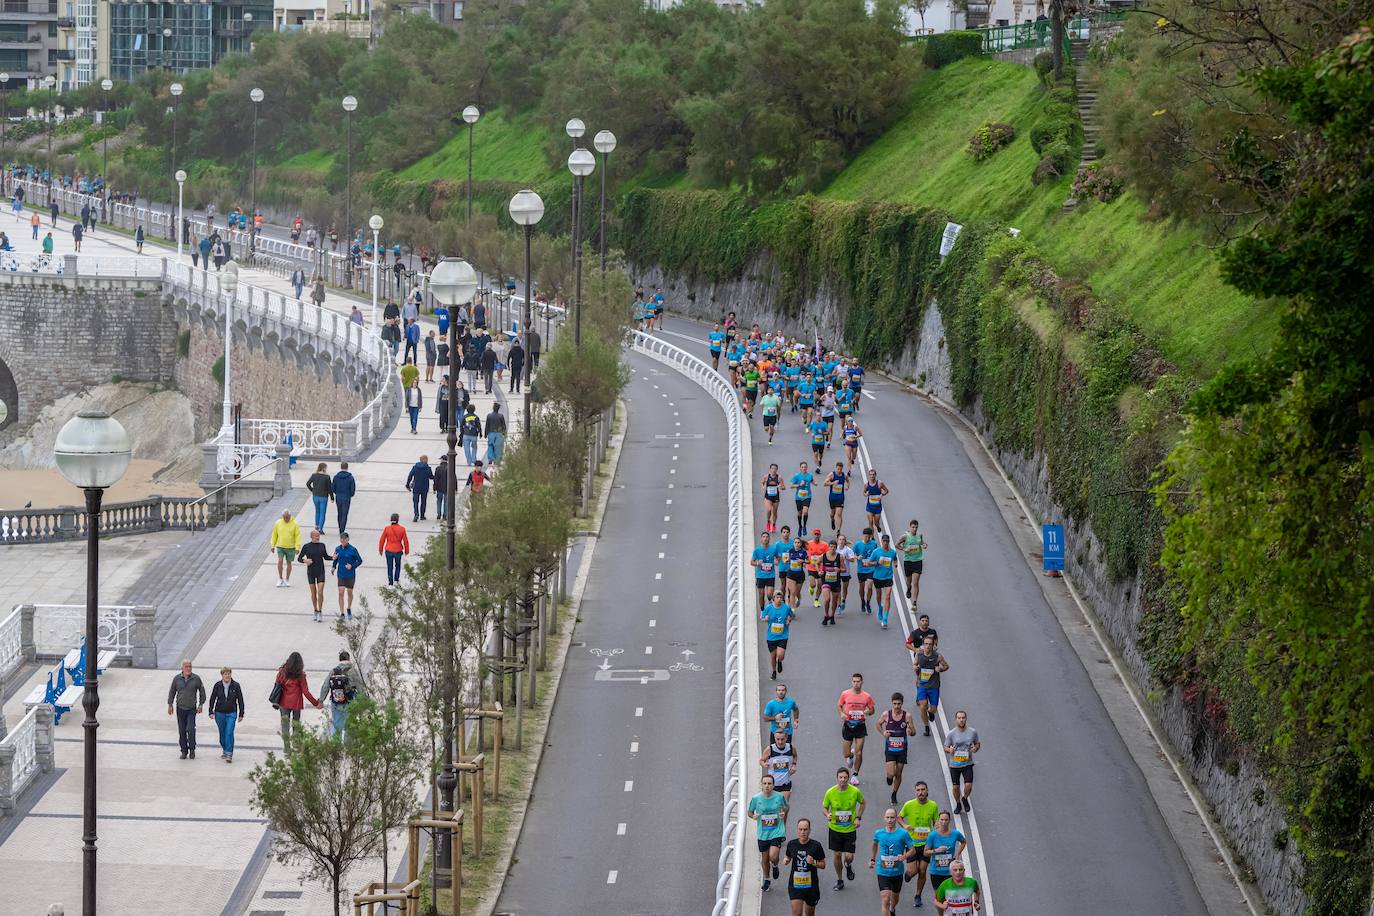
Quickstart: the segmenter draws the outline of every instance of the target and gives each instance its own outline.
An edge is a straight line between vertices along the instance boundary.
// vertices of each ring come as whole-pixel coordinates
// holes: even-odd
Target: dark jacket
[[[517,371],[524,365],[525,357],[525,352],[522,346],[517,342],[513,343],[508,353],[507,362],[512,371]]]
[[[188,679],[179,672],[172,679],[167,701],[169,706],[173,705],[182,709],[193,709],[203,705],[206,697],[206,692],[200,677],[193,672]]]
[[[461,432],[463,436],[470,436],[481,437],[482,433],[482,424],[480,419],[474,414],[465,415],[461,420]]]
[[[447,493],[449,467],[445,458],[434,471],[433,478],[433,487],[436,492]]]
[[[395,302],[388,302],[383,308],[383,316],[384,320],[398,319],[400,316],[400,308]]]
[[[307,480],[307,488],[313,496],[333,496],[333,485],[330,476],[326,473],[317,471]]]
[[[232,678],[227,687],[222,679],[217,680],[211,690],[208,706],[209,713],[236,713],[239,719],[243,718],[245,714],[244,698],[240,684]]]
[[[464,353],[463,360],[463,368],[467,370],[475,371],[482,368],[481,350],[474,344],[467,347]]]
[[[481,369],[485,372],[492,372],[495,370],[498,360],[495,348],[491,347],[486,347],[481,354]]]
[[[336,499],[351,499],[356,493],[356,481],[350,471],[342,470],[334,475],[332,483],[332,491]]]
[[[486,417],[485,428],[488,435],[492,433],[497,433],[506,434],[506,417],[497,410],[493,409]]]
[[[540,336],[536,330],[532,326],[527,334],[527,340],[531,354],[537,354],[541,352],[542,341]]]
[[[434,475],[431,466],[424,462],[417,462],[412,467],[406,479],[406,489],[416,492],[428,492]]]
[[[412,406],[422,409],[424,398],[422,389],[418,385],[412,388],[403,389],[404,401],[404,406],[408,408]],[[416,398],[412,405],[412,397]]]

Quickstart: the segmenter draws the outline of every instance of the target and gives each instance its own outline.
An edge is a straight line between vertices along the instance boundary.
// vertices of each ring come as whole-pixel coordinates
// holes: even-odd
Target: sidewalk
[[[232,765],[220,761],[214,724],[203,716],[198,731],[198,760],[179,760],[174,720],[166,715],[166,692],[180,659],[160,655],[160,671],[112,668],[101,681],[100,734],[100,910],[107,915],[175,912],[182,916],[218,916],[234,898],[235,910],[291,916],[333,913],[326,886],[300,886],[295,870],[271,861],[264,824],[250,807],[251,785],[245,775],[271,750],[279,750],[278,716],[265,701],[277,668],[292,650],[305,656],[310,686],[317,696],[342,644],[327,623],[313,623],[303,569],[297,565],[289,588],[276,588],[275,559],[268,552],[269,526],[243,536],[260,539],[259,553],[192,636],[180,620],[177,634],[209,688],[222,665],[232,666],[248,703]],[[81,711],[77,707],[57,730],[55,779],[44,793],[32,788],[24,799],[32,810],[0,825],[0,883],[7,887],[9,913],[39,913],[55,900],[78,906],[80,897],[82,776]],[[439,529],[430,499],[429,520],[411,524],[411,500],[404,488],[405,473],[422,452],[435,467],[446,448],[433,408],[438,383],[422,383],[425,401],[418,435],[412,435],[405,416],[365,459],[350,464],[359,487],[350,512],[350,535],[364,557],[354,610],[365,596],[376,613],[385,611],[377,594],[386,570],[375,544],[392,511],[400,514],[416,551]],[[36,602],[79,601],[83,554],[32,546],[6,551],[40,569],[29,594],[10,593],[15,599]],[[166,598],[203,579],[202,562],[179,565],[175,553],[163,552],[133,575],[107,579],[111,584],[159,581]],[[85,238],[82,255],[132,256],[134,245],[128,238],[100,229]],[[317,462],[302,460],[292,472],[303,532],[313,523],[313,510],[302,486]],[[0,213],[0,230],[10,234],[22,258],[38,249],[25,224]],[[260,271],[242,267],[240,282],[288,293],[288,282]],[[127,538],[107,543],[105,559],[139,552],[129,546],[144,539]],[[71,252],[70,221],[60,218],[56,255]],[[353,871],[350,887],[381,877],[379,865]],[[333,293],[324,306],[347,315],[355,299]],[[331,548],[339,542],[332,504],[323,541]],[[5,714],[13,724],[23,716],[22,702],[6,703]],[[485,417],[495,397],[475,396],[478,415]],[[333,576],[326,589],[326,612],[337,607]],[[325,713],[308,708],[302,720],[318,727]],[[522,409],[518,397],[502,409],[508,417]],[[161,257],[167,252],[149,242],[144,255]],[[14,695],[20,700],[42,675],[36,675]],[[468,471],[460,449],[458,472]],[[23,226],[19,239],[10,229]]]

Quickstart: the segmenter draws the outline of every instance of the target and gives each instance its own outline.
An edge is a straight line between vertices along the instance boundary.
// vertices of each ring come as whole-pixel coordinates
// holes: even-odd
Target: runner
[[[352,620],[352,606],[358,568],[363,562],[360,552],[350,544],[350,536],[346,533],[341,533],[339,545],[332,557],[332,563],[336,576],[338,591],[338,604],[340,619]]]
[[[790,407],[790,412],[795,414],[798,410],[798,390],[801,377],[801,369],[794,355],[788,355],[781,371],[784,381],[786,400]]]
[[[914,907],[922,907],[922,896],[927,878],[929,862],[924,855],[924,846],[940,812],[937,803],[929,799],[928,784],[919,779],[915,784],[915,797],[903,805],[899,817],[900,822],[909,832],[918,855],[907,864],[906,881],[916,880],[916,889]]]
[[[316,528],[311,530],[308,542],[299,549],[297,561],[303,563],[306,569],[308,587],[312,606],[313,618],[317,623],[322,620],[326,576],[325,561],[330,558],[327,549],[321,541],[321,531]]]
[[[750,565],[755,568],[755,580],[758,609],[761,614],[764,609],[767,595],[771,593],[775,586],[775,577],[776,555],[770,544],[770,535],[768,531],[764,531],[761,536],[759,545],[753,550]]]
[[[864,368],[856,362],[850,366],[849,371],[850,387],[854,393],[853,406],[856,413],[861,409],[862,397],[861,398],[865,372]]]
[[[883,916],[893,916],[896,912],[904,879],[906,864],[911,860],[915,847],[908,831],[898,828],[897,813],[893,808],[887,808],[884,814],[884,826],[875,832],[871,850],[870,867],[876,871],[881,903],[880,911]]]
[[[888,627],[891,603],[891,590],[893,582],[893,571],[896,560],[896,552],[890,548],[890,535],[882,534],[879,546],[870,550],[869,557],[874,567],[872,583],[876,592],[876,599],[878,603],[878,621],[884,630]]]
[[[838,531],[842,527],[845,495],[848,479],[842,462],[836,462],[834,471],[827,477],[825,482],[828,488],[831,530]]]
[[[849,387],[847,371],[842,365],[836,371],[836,387],[835,398],[837,415],[841,423],[852,418],[854,407],[855,394]]]
[[[761,889],[765,892],[771,887],[770,872],[772,878],[777,878],[779,873],[778,864],[782,845],[786,837],[786,818],[788,803],[786,798],[774,790],[773,776],[764,775],[761,780],[762,791],[750,800],[747,812],[749,818],[757,820],[756,834],[764,878]]]
[[[785,603],[782,589],[772,591],[772,602],[760,614],[760,619],[766,622],[766,641],[771,663],[770,679],[775,680],[783,668],[783,663],[788,642],[790,622],[796,618],[792,608]]]
[[[761,376],[756,363],[746,359],[742,364],[743,386],[743,407],[749,419],[753,419],[753,411],[758,398],[758,389]]]
[[[949,666],[946,660],[935,647],[933,637],[927,635],[913,657],[913,669],[916,675],[917,686],[916,695],[925,737],[930,735],[930,723],[935,722],[940,693],[940,681],[941,673],[948,670]]]
[[[736,340],[738,332],[738,326],[735,314],[733,311],[726,314],[720,323],[723,326],[727,342],[733,344]]]
[[[857,459],[859,442],[863,434],[852,416],[846,418],[842,432],[843,442],[846,451],[847,471],[851,472]]]
[[[849,771],[842,767],[836,772],[837,784],[825,791],[822,801],[822,809],[828,820],[829,832],[827,845],[833,856],[837,879],[834,890],[843,890],[845,879],[854,880],[852,863],[856,847],[856,836],[866,804],[863,793],[857,786],[857,780],[851,780]]]
[[[808,555],[807,571],[810,577],[810,592],[815,607],[820,607],[821,603],[820,562],[829,549],[829,544],[822,540],[820,529],[813,529],[811,540],[805,543]]]
[[[791,737],[782,730],[773,732],[771,741],[759,759],[759,763],[764,773],[764,778],[771,779],[775,788],[783,795],[786,801],[790,804],[790,793],[793,787],[793,777],[797,769],[798,757]]]
[[[827,546],[827,552],[818,560],[819,578],[822,593],[823,611],[822,625],[835,625],[841,587],[840,577],[843,566],[843,562],[838,555],[836,543],[831,541]]]
[[[979,885],[976,879],[966,875],[966,868],[962,860],[956,859],[950,865],[951,876],[941,883],[935,891],[936,908],[945,916],[970,916],[981,909],[981,895]]]
[[[915,652],[921,648],[926,638],[930,637],[935,645],[938,646],[938,632],[930,626],[930,619],[928,614],[922,614],[918,619],[916,628],[912,630],[906,641],[907,647],[910,651]]]
[[[857,557],[848,540],[844,535],[840,534],[837,538],[837,553],[841,562],[840,578],[841,590],[838,607],[838,612],[842,615],[845,610],[853,573],[857,565]]]
[[[727,367],[730,373],[731,386],[736,389],[739,385],[739,367],[742,356],[743,350],[742,346],[732,338],[730,342],[727,346]]]
[[[783,862],[789,869],[788,891],[792,916],[814,916],[819,897],[819,885],[817,873],[826,867],[826,852],[820,843],[811,838],[811,821],[803,817],[797,823],[797,837],[786,844]]]
[[[878,480],[876,469],[869,467],[867,474],[867,480],[863,487],[866,499],[865,508],[869,526],[876,531],[881,530],[882,498],[890,493],[884,482]]]
[[[851,676],[851,688],[841,693],[837,706],[842,723],[842,751],[847,766],[853,770],[853,783],[858,786],[863,757],[863,748],[867,732],[866,719],[875,713],[874,699],[863,688],[863,674],[856,672]]]
[[[872,613],[871,601],[873,590],[873,577],[875,566],[870,554],[879,544],[873,539],[873,528],[865,528],[861,539],[855,543],[852,549],[857,561],[857,573],[862,613]]]
[[[762,482],[765,511],[765,532],[772,532],[777,530],[777,522],[780,499],[780,492],[787,487],[778,473],[778,465],[774,463],[769,465],[769,469]],[[768,421],[768,416],[765,411],[764,420],[766,426]]]
[[[825,425],[826,433],[826,445],[830,444],[833,437],[836,408],[833,387],[827,386],[818,399],[819,404],[818,408],[819,418]]]
[[[788,553],[788,567],[785,574],[788,594],[787,601],[795,611],[800,608],[801,592],[806,576],[805,569],[808,557],[805,545],[801,537],[797,536],[791,543]],[[788,530],[784,525],[784,531]]]
[[[891,708],[881,715],[878,725],[880,734],[884,737],[885,781],[891,788],[891,804],[897,804],[897,794],[900,787],[903,770],[908,760],[909,737],[915,734],[914,718],[904,708],[904,695],[895,691],[891,696]]]
[[[919,586],[923,568],[923,556],[926,543],[924,536],[918,532],[919,522],[913,518],[909,523],[909,529],[899,538],[896,547],[903,552],[903,571],[907,582],[906,595],[911,602],[911,611],[916,612],[919,597]]]
[[[775,689],[775,698],[768,701],[763,710],[763,719],[770,725],[770,733],[783,729],[790,743],[794,728],[799,722],[799,707],[795,700],[789,696],[786,684],[776,684]]]
[[[760,403],[764,428],[768,435],[768,444],[772,446],[779,417],[782,401],[777,391],[773,389],[774,380],[770,380],[770,388],[763,396]]]
[[[712,363],[712,370],[718,371],[721,354],[726,341],[726,334],[721,330],[721,326],[718,322],[708,336],[708,345]]]
[[[948,760],[956,814],[960,809],[960,804],[964,813],[972,812],[970,799],[973,788],[974,765],[973,756],[982,749],[977,730],[967,726],[967,713],[961,709],[955,713],[955,726],[946,734],[944,747]],[[963,793],[961,799],[959,787],[963,782]]]
[[[828,426],[818,417],[813,419],[806,425],[810,435],[810,442],[815,464],[818,470],[823,459],[827,442]]]
[[[927,836],[923,854],[929,862],[928,869],[931,886],[938,889],[943,882],[950,877],[952,862],[961,859],[967,844],[965,837],[958,829],[952,826],[952,817],[949,811],[941,811],[936,820],[936,825]]]
[[[801,377],[797,385],[798,397],[797,402],[800,413],[800,418],[804,428],[810,429],[813,418],[813,411],[815,402],[816,384],[809,371]]]

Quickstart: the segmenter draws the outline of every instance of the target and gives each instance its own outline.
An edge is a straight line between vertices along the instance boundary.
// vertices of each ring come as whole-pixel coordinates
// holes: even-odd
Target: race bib
[[[844,484],[839,482],[831,484],[831,493],[837,495],[842,495],[844,492]]]
[[[935,853],[934,859],[937,867],[947,870],[952,859],[952,853],[946,852]]]
[[[777,622],[772,622],[769,628],[769,632],[772,634],[779,635],[785,632],[786,626],[785,624]]]
[[[785,759],[781,757],[776,757],[772,759],[772,768],[776,771],[786,771],[789,767],[789,762]]]
[[[767,573],[771,574],[773,571],[773,562],[771,561],[760,561],[759,568],[760,573]]]
[[[930,668],[923,668],[925,667],[919,669],[919,680],[924,684],[930,680],[934,673],[934,669]]]
[[[776,826],[778,819],[777,814],[765,814],[760,816],[760,824],[765,827],[772,827]]]
[[[885,855],[881,857],[880,863],[882,868],[888,870],[896,868],[901,858],[897,856]]]
[[[812,875],[810,871],[796,871],[793,876],[793,887],[799,889],[810,889],[812,886]]]
[[[852,709],[847,712],[847,719],[852,723],[859,723],[865,721],[865,715],[863,709]]]
[[[790,717],[783,715],[777,717],[776,722],[778,727],[786,729],[786,728],[790,727],[791,722]]]
[[[906,735],[890,735],[887,739],[887,749],[893,751],[901,751],[905,749],[906,745]]]
[[[879,558],[879,565],[885,567],[890,567],[892,564],[892,559],[887,556],[883,556]]]
[[[851,822],[853,811],[845,811],[839,811],[835,812],[835,823],[840,826],[848,826]]]
[[[927,826],[918,826],[911,829],[913,840],[917,843],[924,843],[930,832],[931,828]]]
[[[779,493],[779,489],[777,485],[771,485],[771,484],[767,486],[766,491],[767,495],[771,497],[776,497]]]
[[[971,753],[969,749],[965,748],[966,749],[956,749],[952,757],[953,762],[957,764],[966,764],[970,762],[971,757]]]

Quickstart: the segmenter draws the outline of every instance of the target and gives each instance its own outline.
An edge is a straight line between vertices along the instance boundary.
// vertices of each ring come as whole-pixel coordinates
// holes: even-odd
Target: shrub
[[[1075,89],[1073,85],[1058,85],[1049,90],[1049,97],[1056,102],[1073,106],[1077,105],[1077,98]]]
[[[1046,50],[1037,54],[1034,59],[1034,68],[1042,84],[1048,86],[1052,80],[1053,64],[1053,55],[1052,51]]]
[[[1035,170],[1032,177],[1033,183],[1037,184],[1055,179],[1067,174],[1072,164],[1074,156],[1074,151],[1071,145],[1063,140],[1055,140],[1044,148],[1042,157]]]
[[[1080,166],[1075,177],[1072,188],[1072,196],[1079,199],[1090,197],[1103,202],[1111,201],[1121,194],[1125,186],[1119,168],[1095,162]]]
[[[982,37],[980,33],[972,31],[953,31],[930,36],[925,43],[923,62],[927,68],[937,69],[960,59],[981,54],[982,50]]]
[[[976,130],[969,140],[969,154],[977,161],[983,161],[1002,148],[1008,145],[1014,140],[1016,132],[1013,125],[1001,122],[986,122]]]
[[[1072,146],[1081,138],[1081,126],[1079,121],[1074,118],[1059,117],[1045,121],[1033,128],[1030,133],[1030,142],[1035,152],[1043,155],[1047,146],[1056,141],[1062,141]]]

